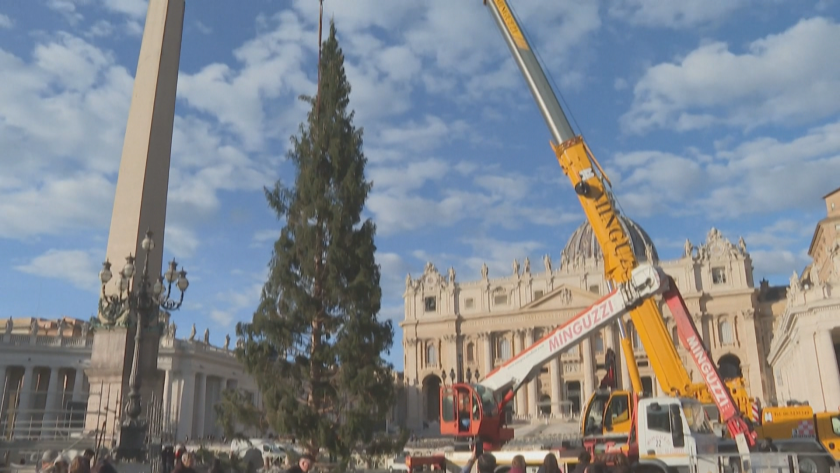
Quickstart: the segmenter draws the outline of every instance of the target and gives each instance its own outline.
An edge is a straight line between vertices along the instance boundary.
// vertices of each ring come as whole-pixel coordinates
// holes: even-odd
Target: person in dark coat
[[[208,473],[223,473],[223,471],[220,460],[219,458],[214,458],[211,465],[210,470],[209,468]]]
[[[587,452],[582,452],[578,457],[578,462],[573,471],[573,473],[585,473],[587,468],[590,464],[591,459],[591,455]]]
[[[311,455],[307,454],[300,457],[298,464],[293,466],[286,471],[286,473],[308,473],[314,463],[314,459]]]

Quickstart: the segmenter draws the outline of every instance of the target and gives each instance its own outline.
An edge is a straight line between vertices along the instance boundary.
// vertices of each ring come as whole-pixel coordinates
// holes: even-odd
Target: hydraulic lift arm
[[[626,283],[619,284],[615,289],[586,310],[578,314],[508,361],[491,372],[478,384],[493,391],[503,403],[509,402],[520,387],[538,375],[541,367],[546,363],[571,347],[576,346],[586,338],[627,313],[645,300],[668,289],[667,285],[668,277],[658,268],[651,265],[640,265],[633,271],[631,280]]]

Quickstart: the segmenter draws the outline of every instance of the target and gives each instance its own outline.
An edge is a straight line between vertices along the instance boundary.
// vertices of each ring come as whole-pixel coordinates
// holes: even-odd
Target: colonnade
[[[216,422],[216,414],[214,406],[221,401],[224,389],[238,389],[238,380],[232,377],[227,378],[207,373],[182,370],[164,370],[164,377],[163,406],[167,430],[176,432],[176,439],[194,439],[205,438],[210,436],[221,437],[223,432]],[[246,391],[246,395],[255,396],[254,392]],[[251,401],[257,403],[256,398]]]
[[[69,427],[72,422],[83,422],[83,414],[79,413],[79,419],[72,418],[69,406],[70,402],[85,403],[87,398],[86,379],[83,369],[78,367],[58,366],[41,366],[34,364],[16,364],[0,365],[0,428],[5,436],[12,435],[17,438],[40,437],[53,437],[59,429]]]

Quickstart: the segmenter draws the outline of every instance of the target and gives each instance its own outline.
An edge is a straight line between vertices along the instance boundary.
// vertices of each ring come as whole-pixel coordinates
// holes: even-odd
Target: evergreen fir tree
[[[379,266],[375,263],[374,222],[360,219],[371,184],[364,178],[366,159],[362,150],[362,130],[353,127],[354,112],[348,108],[350,89],[344,70],[344,57],[337,40],[335,26],[331,23],[329,36],[322,46],[319,97],[300,97],[312,106],[306,122],[301,124],[288,156],[298,169],[294,187],[286,187],[278,181],[273,189],[266,189],[267,200],[284,224],[269,264],[270,274],[251,324],[238,325],[237,332],[246,341],[238,352],[248,371],[257,378],[268,420],[277,432],[294,436],[314,455],[322,447],[346,461],[359,445],[376,450],[382,449],[382,439],[374,435],[396,399],[391,367],[381,356],[393,345],[392,322],[378,320],[381,295]],[[401,449],[406,435],[391,447]]]

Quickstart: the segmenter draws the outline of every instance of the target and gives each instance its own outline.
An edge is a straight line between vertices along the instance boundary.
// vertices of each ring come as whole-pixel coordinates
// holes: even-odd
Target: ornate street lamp
[[[450,378],[452,383],[454,383],[456,380],[456,374],[454,368],[451,368],[450,371]]]
[[[443,369],[441,374],[441,378],[444,385],[446,384],[447,374],[446,370],[444,369]]]
[[[159,308],[171,311],[180,309],[189,283],[186,270],[178,270],[178,264],[173,260],[163,276],[150,276],[148,272],[149,254],[156,246],[149,229],[141,243],[144,259],[142,272],[138,280],[134,278],[136,270],[134,257],[130,254],[126,259],[126,264],[119,273],[118,290],[117,294],[106,294],[106,285],[112,280],[111,263],[106,259],[99,274],[102,290],[100,302],[100,320],[104,317],[113,324],[129,324],[133,319],[135,326],[134,349],[129,381],[130,390],[121,423],[120,444],[117,451],[120,458],[142,459],[148,423],[140,418],[142,411],[140,390],[141,384],[138,374],[142,333],[145,326],[157,320]],[[171,297],[173,284],[180,292],[180,297],[176,300]]]
[[[466,371],[466,378],[468,383],[471,383],[472,377],[472,371],[470,367],[468,367]]]

